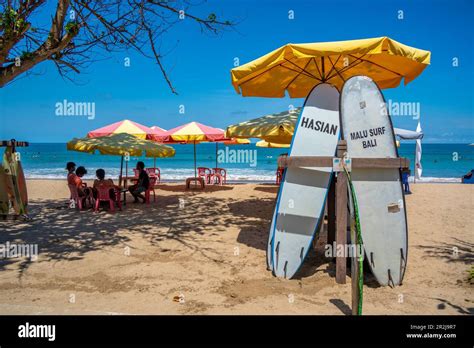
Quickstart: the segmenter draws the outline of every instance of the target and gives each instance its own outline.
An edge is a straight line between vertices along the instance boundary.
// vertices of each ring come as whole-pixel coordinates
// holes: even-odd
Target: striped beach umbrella
[[[153,129],[151,130],[162,132],[166,132],[166,130],[160,127],[156,126],[151,126],[150,129]]]
[[[195,177],[197,177],[196,152],[196,143],[205,142],[209,142],[220,141],[225,139],[224,132],[222,129],[212,127],[196,122],[191,122],[172,129],[167,132],[169,142],[193,143],[194,147],[194,167]]]
[[[161,143],[162,143],[166,142],[169,138],[169,137],[166,130],[160,127],[156,126],[151,126],[150,128],[152,131],[151,140]],[[154,168],[156,168],[156,158],[154,158]]]
[[[155,131],[145,126],[130,120],[123,120],[89,132],[86,137],[92,138],[111,135],[116,134],[124,133],[129,134],[141,139],[149,139],[153,140],[154,135]]]
[[[169,137],[167,131],[161,127],[155,126],[150,127],[150,128],[152,132],[150,136],[150,139],[158,142],[164,142],[168,141]]]
[[[271,143],[286,144],[290,144],[301,108],[298,107],[290,111],[286,111],[253,119],[233,125],[228,126],[226,132],[226,137],[247,138],[259,138]]]
[[[196,122],[192,122],[185,124],[169,130],[167,133],[171,140],[178,142],[189,143],[197,142],[216,141],[224,139],[224,131],[221,129],[212,127]]]

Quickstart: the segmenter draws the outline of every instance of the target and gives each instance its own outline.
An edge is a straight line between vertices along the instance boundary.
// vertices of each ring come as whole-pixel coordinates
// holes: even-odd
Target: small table
[[[189,189],[192,181],[196,182],[195,183],[195,184],[199,183],[201,187],[201,189],[204,189],[205,187],[205,182],[203,178],[201,177],[191,177],[186,179],[186,189]]]
[[[137,181],[138,179],[138,177],[132,176],[123,176],[122,179],[122,183],[123,187],[120,191],[122,194],[123,192],[123,205],[126,205],[126,194],[128,191],[128,186],[129,188],[128,181]]]
[[[121,189],[120,190],[120,194],[124,193],[123,194],[123,204],[125,207],[126,203],[126,194],[128,191],[128,189],[123,188]]]

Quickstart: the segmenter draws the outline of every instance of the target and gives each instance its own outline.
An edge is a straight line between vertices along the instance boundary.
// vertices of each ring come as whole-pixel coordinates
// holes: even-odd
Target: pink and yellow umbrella
[[[149,128],[152,132],[150,136],[150,139],[156,142],[163,143],[169,140],[169,137],[166,130],[160,127],[156,126],[153,126]],[[154,166],[156,169],[156,158],[154,158]]]
[[[160,127],[156,126],[153,126],[149,128],[152,130],[151,139],[157,142],[166,142],[169,138],[169,137],[166,130]]]
[[[146,140],[151,140],[159,142],[163,142],[167,139],[166,132],[162,129],[153,129],[133,121],[126,119],[97,129],[89,132],[87,135],[88,138],[94,138],[119,134],[128,134],[133,136],[139,139]],[[120,174],[120,178],[119,182],[121,183],[123,164],[123,157],[122,155]],[[126,176],[128,176],[128,162],[126,162]],[[154,159],[154,167],[156,167],[156,156]]]
[[[145,126],[135,122],[128,120],[123,120],[89,132],[86,137],[93,138],[103,136],[107,136],[115,134],[124,133],[129,134],[141,139],[147,139],[154,140],[155,131]]]
[[[195,177],[197,176],[196,153],[196,143],[204,142],[208,142],[221,141],[225,139],[224,130],[204,125],[200,123],[196,122],[191,122],[167,131],[169,138],[167,142],[194,143],[194,167]]]

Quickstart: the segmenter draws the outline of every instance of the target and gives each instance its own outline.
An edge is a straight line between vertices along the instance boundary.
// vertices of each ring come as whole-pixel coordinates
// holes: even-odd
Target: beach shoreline
[[[422,184],[461,184],[461,178],[444,178],[440,177],[434,178],[425,178],[423,177],[414,181],[413,177],[409,177],[409,183]],[[237,180],[227,179],[227,183],[232,185],[239,184],[256,184],[275,185],[275,180],[254,180],[250,179],[246,180]],[[64,181],[66,178],[52,178],[36,177],[32,178],[27,176],[26,179],[29,181],[40,181],[44,180],[49,181]],[[178,179],[162,179],[160,183],[166,183],[177,184],[182,183],[186,180],[183,177]],[[111,179],[118,182],[118,177],[111,176]],[[85,181],[93,181],[93,178],[86,178]]]
[[[0,314],[307,314],[350,315],[351,289],[349,273],[346,284],[335,284],[335,263],[324,256],[325,230],[321,232],[315,252],[310,252],[298,276],[291,280],[275,278],[266,268],[265,251],[278,185],[246,184],[220,186],[208,185],[205,190],[185,190],[184,182],[158,184],[156,201],[149,205],[128,203],[124,209],[113,214],[106,212],[77,211],[67,207],[69,192],[64,180],[27,180],[32,221],[1,221],[0,243],[24,243],[38,246],[38,259],[10,258],[0,260]],[[379,287],[369,274],[365,275],[364,298],[364,314],[474,314],[472,287],[467,278],[474,253],[473,223],[471,219],[474,193],[474,185],[413,184],[411,188],[413,194],[406,196],[409,232],[408,265],[403,285],[395,288]]]

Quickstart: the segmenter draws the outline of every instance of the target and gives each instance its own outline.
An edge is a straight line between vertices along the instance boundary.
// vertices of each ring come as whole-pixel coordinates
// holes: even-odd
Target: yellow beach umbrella
[[[117,155],[122,156],[119,182],[121,183],[122,178],[123,158],[126,155],[139,157],[144,155],[147,157],[173,157],[175,154],[175,149],[169,146],[159,144],[155,142],[137,138],[136,136],[124,133],[119,133],[106,136],[91,138],[75,138],[67,143],[67,149],[69,150],[90,153],[98,152],[103,155]],[[126,173],[128,170],[128,166],[127,164]]]
[[[246,145],[250,144],[250,140],[249,139],[239,138],[232,138],[227,140],[221,141],[224,145]],[[217,145],[217,142],[216,143]]]
[[[147,157],[170,157],[174,156],[175,152],[174,148],[154,142],[138,138],[132,135],[124,133],[120,133],[106,136],[91,138],[75,138],[67,143],[67,149],[70,150],[90,153],[94,153],[97,151],[103,155],[120,155],[122,156],[127,154],[138,157],[144,155]]]
[[[431,52],[411,47],[400,43],[387,37],[380,37],[367,39],[331,42],[300,44],[287,44],[255,60],[231,70],[232,83],[236,91],[244,96],[277,97],[284,97],[286,90],[291,98],[303,98],[307,96],[313,87],[320,83],[330,83],[340,90],[345,80],[356,75],[364,75],[373,79],[381,89],[397,87],[403,78],[405,85],[413,80],[429,65]]]
[[[301,108],[297,108],[291,111],[287,111],[276,114],[273,114],[257,118],[227,127],[226,133],[226,137],[245,138],[259,138],[271,143],[290,144]]]
[[[280,143],[276,143],[268,142],[264,140],[260,140],[262,141],[258,141],[256,144],[257,147],[274,148],[289,148],[290,146],[290,144]]]

